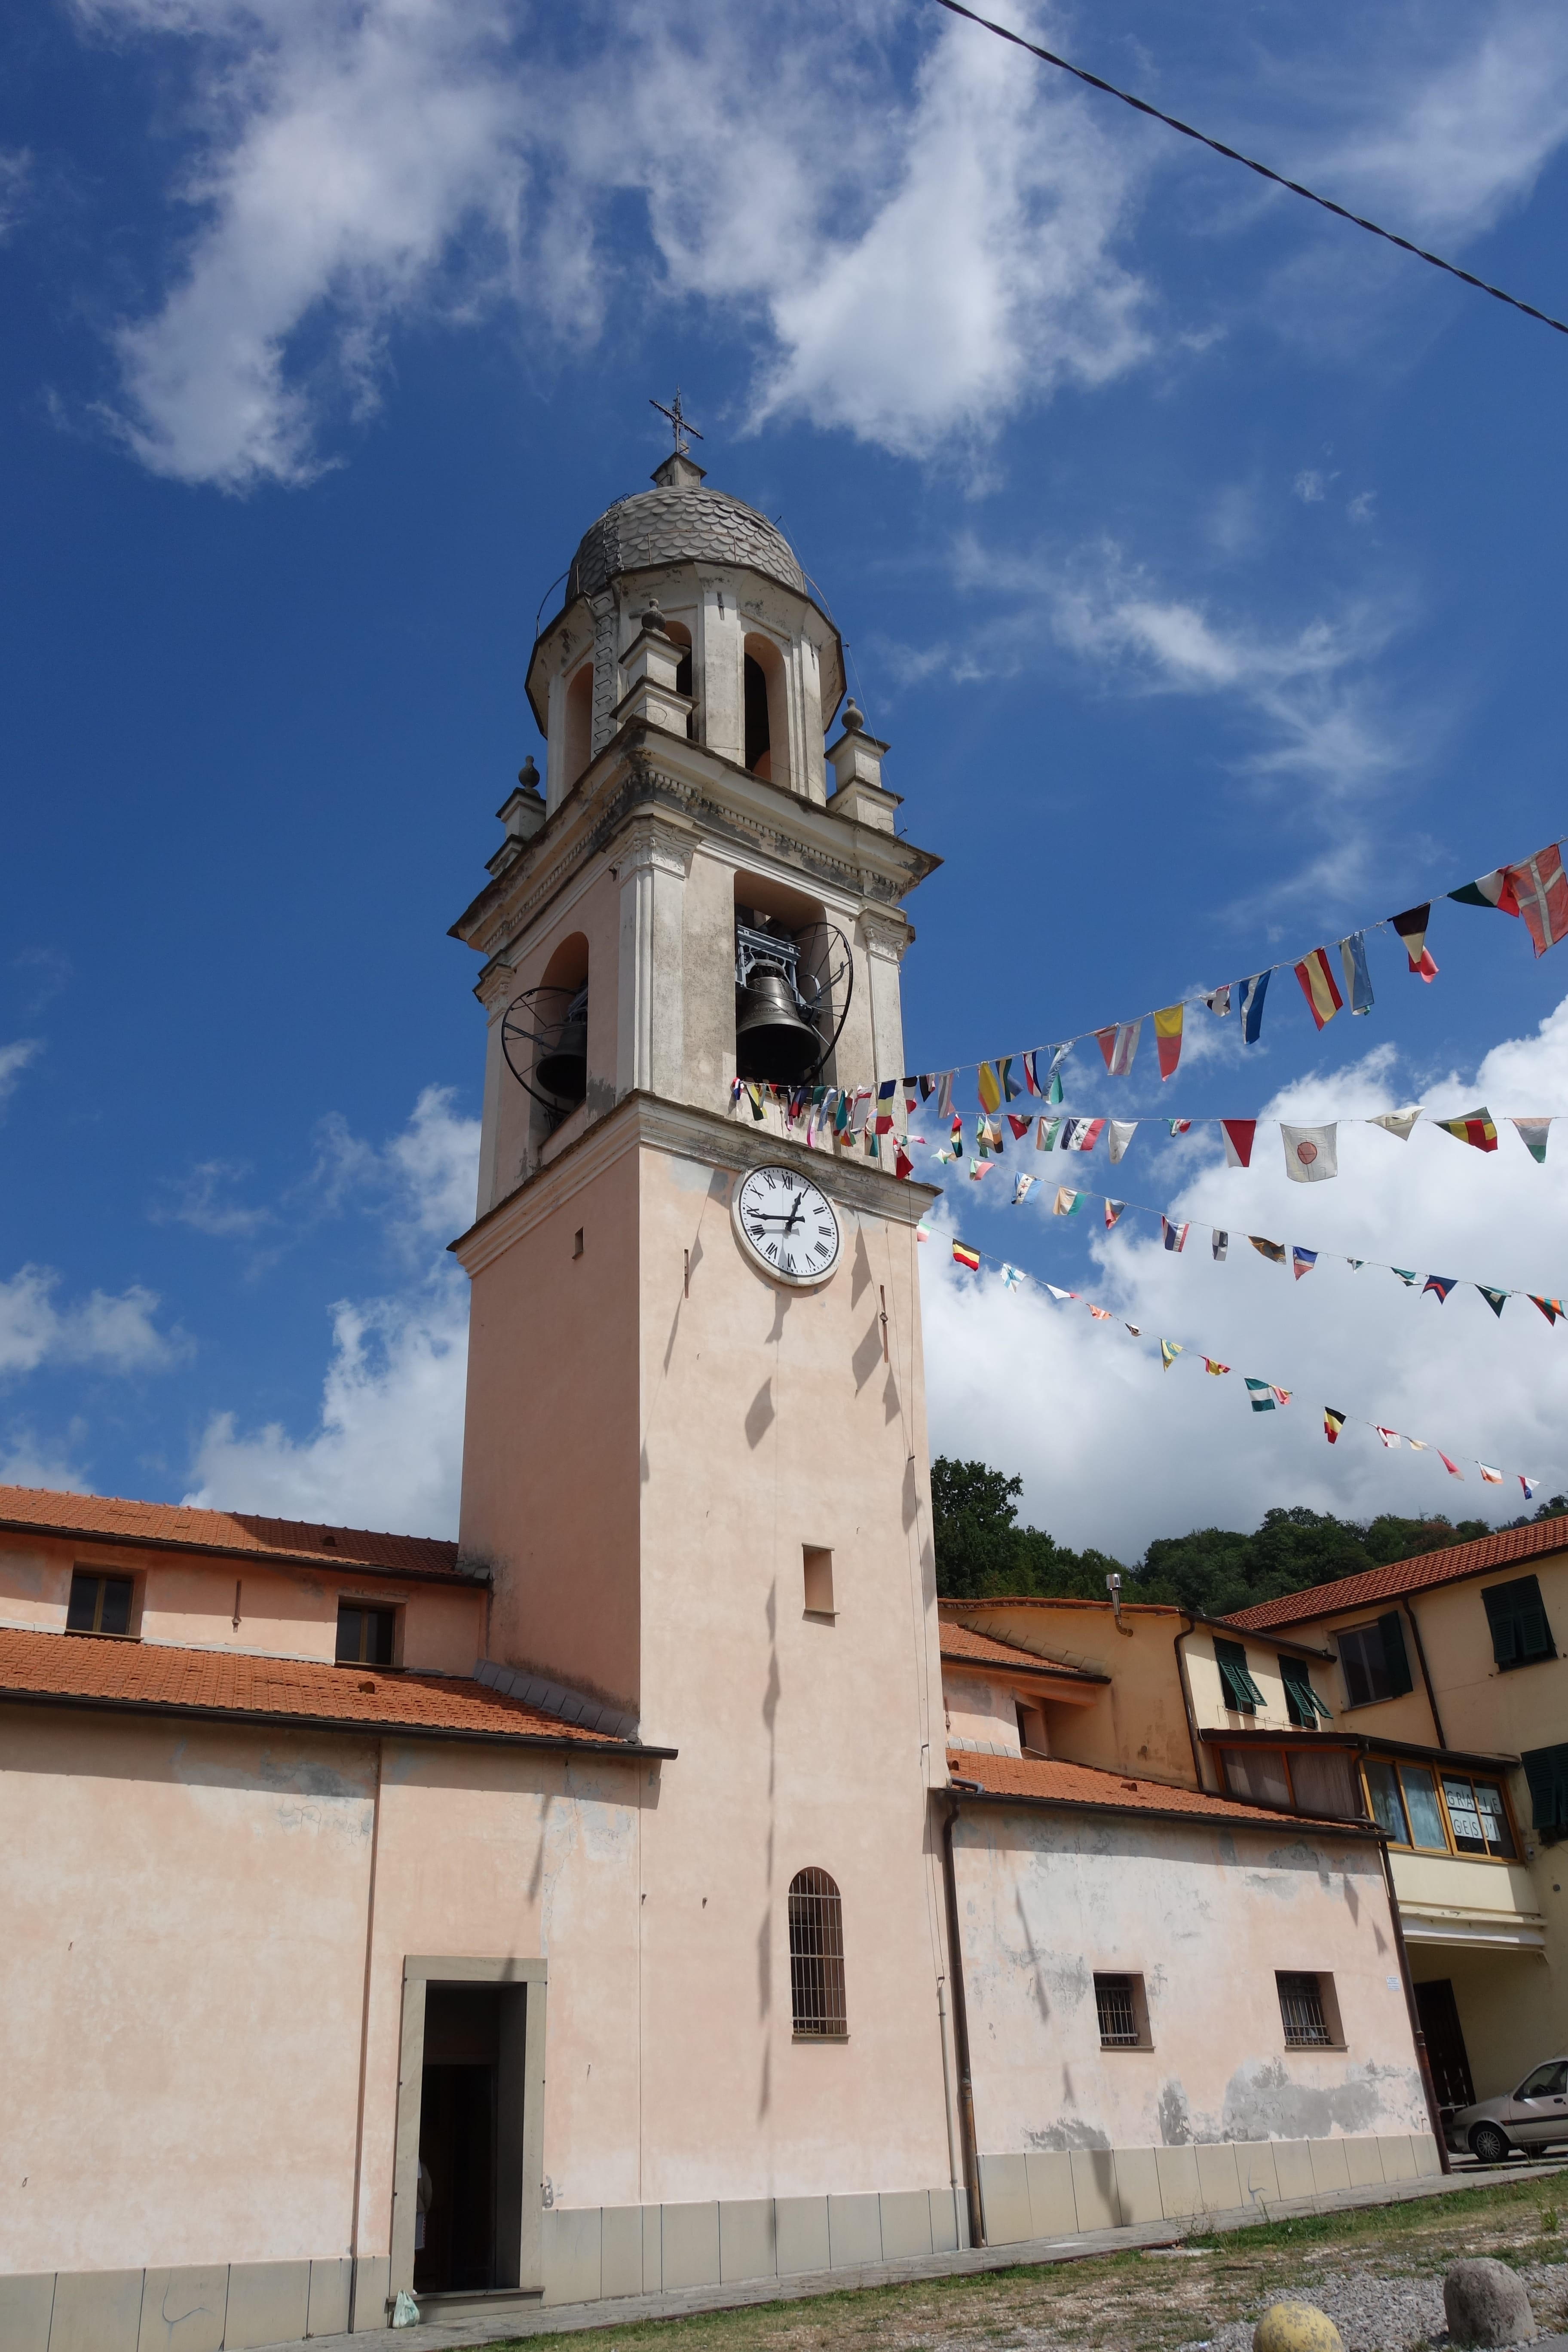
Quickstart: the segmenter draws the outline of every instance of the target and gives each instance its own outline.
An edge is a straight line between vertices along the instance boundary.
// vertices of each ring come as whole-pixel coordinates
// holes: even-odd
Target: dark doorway
[[[1473,2104],[1475,2093],[1451,1980],[1444,1979],[1415,1984],[1416,2005],[1440,2107],[1456,2108]]]
[[[425,2211],[422,2246],[416,2246],[416,2292],[488,2290],[497,2284],[497,2168],[501,1991],[497,1987],[431,1985],[426,1994],[425,2053],[420,2116],[419,2158],[428,2179],[421,2184]]]

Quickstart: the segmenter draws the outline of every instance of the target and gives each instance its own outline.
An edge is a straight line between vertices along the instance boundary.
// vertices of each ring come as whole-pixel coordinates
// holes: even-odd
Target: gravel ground
[[[1348,2352],[1405,2352],[1405,2347],[1426,2347],[1440,2352],[1449,2345],[1444,2310],[1441,2276],[1402,2275],[1357,2268],[1339,2271],[1305,2272],[1289,2289],[1269,2293],[1268,2302],[1296,2299],[1322,2310],[1334,2321]],[[1556,2323],[1568,2298],[1568,2264],[1534,2264],[1519,2268],[1539,2325],[1544,2333]],[[1236,2321],[1180,2348],[1180,2352],[1250,2352],[1255,2319]]]

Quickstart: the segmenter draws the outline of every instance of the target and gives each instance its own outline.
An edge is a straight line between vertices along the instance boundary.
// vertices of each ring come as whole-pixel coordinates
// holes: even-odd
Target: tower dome
[[[591,525],[580,543],[569,572],[564,602],[599,593],[613,579],[646,569],[689,562],[747,567],[804,596],[810,593],[808,583],[785,539],[773,522],[731,495],[703,487],[703,471],[681,452],[658,467],[653,488],[618,499]]]

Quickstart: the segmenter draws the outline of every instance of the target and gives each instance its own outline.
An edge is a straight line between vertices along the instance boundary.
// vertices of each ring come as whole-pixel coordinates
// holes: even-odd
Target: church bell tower
[[[584,535],[559,611],[532,647],[526,686],[545,745],[542,791],[531,762],[505,806],[489,881],[453,929],[485,959],[476,991],[489,1022],[477,1222],[455,1247],[473,1284],[460,1550],[495,1578],[487,1672],[679,1755],[650,1778],[642,1813],[637,1929],[645,2016],[637,2179],[607,2152],[588,2163],[603,2200],[924,2188],[946,2179],[929,1790],[945,1783],[914,1230],[932,1194],[868,1151],[867,1133],[807,1124],[765,1085],[867,1089],[904,1074],[899,969],[911,933],[902,901],[939,862],[901,837],[877,742],[852,705],[825,748],[845,687],[840,635],[778,529],[707,480],[679,441],[647,490],[616,502]],[[785,1897],[805,1868],[827,1873],[841,1895],[848,2024],[827,2075],[792,2028]],[[693,2069],[723,2090],[692,2099]]]

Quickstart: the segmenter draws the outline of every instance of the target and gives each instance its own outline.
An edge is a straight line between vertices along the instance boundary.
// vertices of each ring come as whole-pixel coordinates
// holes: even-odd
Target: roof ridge
[[[1568,1548],[1568,1515],[1528,1523],[1523,1527],[1507,1528],[1403,1560],[1382,1564],[1227,1613],[1223,1622],[1243,1630],[1263,1632],[1355,1608],[1373,1601],[1452,1582]]]

